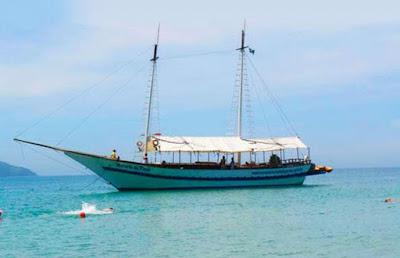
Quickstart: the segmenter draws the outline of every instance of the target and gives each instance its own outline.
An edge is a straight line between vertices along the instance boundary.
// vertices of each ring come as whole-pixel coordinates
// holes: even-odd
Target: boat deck
[[[233,169],[259,169],[271,168],[292,167],[302,165],[312,164],[310,160],[298,159],[285,159],[287,160],[282,160],[281,164],[277,165],[273,165],[265,162],[261,163],[256,163],[254,162],[242,164],[240,166],[236,163]],[[173,163],[163,162],[160,164],[151,164],[152,166],[156,166],[166,168],[172,168],[195,169],[232,169],[232,167],[228,164],[222,165],[216,162],[206,162],[184,163]]]

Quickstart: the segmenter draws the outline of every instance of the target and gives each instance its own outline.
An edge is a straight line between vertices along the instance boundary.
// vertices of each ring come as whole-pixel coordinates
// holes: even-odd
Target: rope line
[[[250,79],[250,85],[252,85],[255,90],[255,94],[261,108],[261,112],[263,116],[264,121],[266,125],[267,130],[270,135],[272,135],[272,131],[267,117],[266,112],[263,105],[262,106],[262,102],[260,98],[259,90],[251,73],[249,73]]]
[[[22,143],[18,142],[20,143],[18,143],[21,155],[21,156],[24,162],[26,160],[25,155],[23,148]]]
[[[120,87],[104,101],[98,105],[95,109],[82,119],[80,123],[79,123],[74,127],[62,138],[57,142],[56,146],[58,146],[63,142],[70,136],[78,129],[88,120],[89,120],[92,115],[93,115],[106,104],[115,96],[124,89],[126,88],[136,75],[137,74],[141,72],[144,68],[146,66],[143,66],[134,74]]]
[[[80,191],[85,190],[96,183],[98,180],[102,179],[101,177],[97,176],[96,176],[95,180],[94,180],[90,183],[83,187],[77,190]]]
[[[73,96],[65,102],[52,111],[48,113],[41,118],[40,118],[35,122],[31,125],[22,130],[22,131],[15,136],[15,138],[18,138],[29,130],[33,129],[35,127],[58,112],[59,111],[72,102],[90,91],[100,85],[105,81],[115,74],[134,62],[139,57],[146,53],[149,49],[150,48],[148,48],[138,54],[133,58],[127,62],[122,64],[114,70],[109,73],[105,76],[102,79],[81,91],[80,93],[74,96]]]
[[[58,163],[64,166],[74,170],[74,171],[78,171],[83,173],[85,175],[92,175],[90,174],[89,174],[85,171],[79,168],[74,167],[68,164],[50,156],[43,153],[29,146],[27,146],[29,149],[38,154],[49,159]]]
[[[267,94],[271,101],[275,106],[276,110],[277,108],[278,113],[280,113],[282,121],[288,125],[288,129],[298,137],[299,137],[299,135],[295,129],[293,125],[284,111],[276,97],[269,88],[267,84],[261,75],[251,59],[250,57],[249,59],[250,63],[256,74],[266,90]]]
[[[186,58],[202,56],[213,55],[222,54],[226,54],[231,53],[234,51],[232,50],[223,50],[221,51],[214,51],[208,52],[196,53],[183,55],[171,56],[158,59],[161,60],[159,61],[166,60],[179,59]]]

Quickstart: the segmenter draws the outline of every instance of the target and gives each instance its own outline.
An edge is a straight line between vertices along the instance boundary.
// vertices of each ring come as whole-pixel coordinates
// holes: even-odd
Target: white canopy
[[[223,152],[227,153],[248,152],[253,152],[272,151],[286,149],[307,148],[307,146],[301,141],[299,137],[286,137],[268,138],[246,139],[238,137],[197,137],[175,136],[152,136],[148,144],[148,151],[179,152],[177,151],[186,152]]]

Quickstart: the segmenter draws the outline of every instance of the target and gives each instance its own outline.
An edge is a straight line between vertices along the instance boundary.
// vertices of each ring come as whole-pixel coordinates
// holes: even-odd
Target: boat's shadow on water
[[[260,191],[260,190],[271,191],[287,189],[302,189],[319,188],[330,187],[330,184],[306,184],[302,185],[298,185],[278,186],[264,186],[242,187],[235,187],[213,188],[202,188],[180,189],[163,189],[165,190],[153,189],[136,190],[128,191],[118,191],[118,190],[107,192],[97,193],[93,193],[81,194],[82,197],[93,197],[116,196],[144,194],[155,194],[153,195],[165,194],[166,195],[176,193],[199,193],[220,192],[243,191],[247,191],[251,190]]]

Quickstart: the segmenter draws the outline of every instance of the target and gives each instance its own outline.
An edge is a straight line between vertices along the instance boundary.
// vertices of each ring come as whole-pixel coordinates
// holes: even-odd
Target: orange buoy
[[[85,218],[86,216],[86,214],[83,210],[82,213],[81,211],[79,215],[80,217],[81,218]]]
[[[328,173],[332,172],[333,170],[333,168],[328,166],[326,166],[316,165],[314,170],[317,171],[322,171]]]

